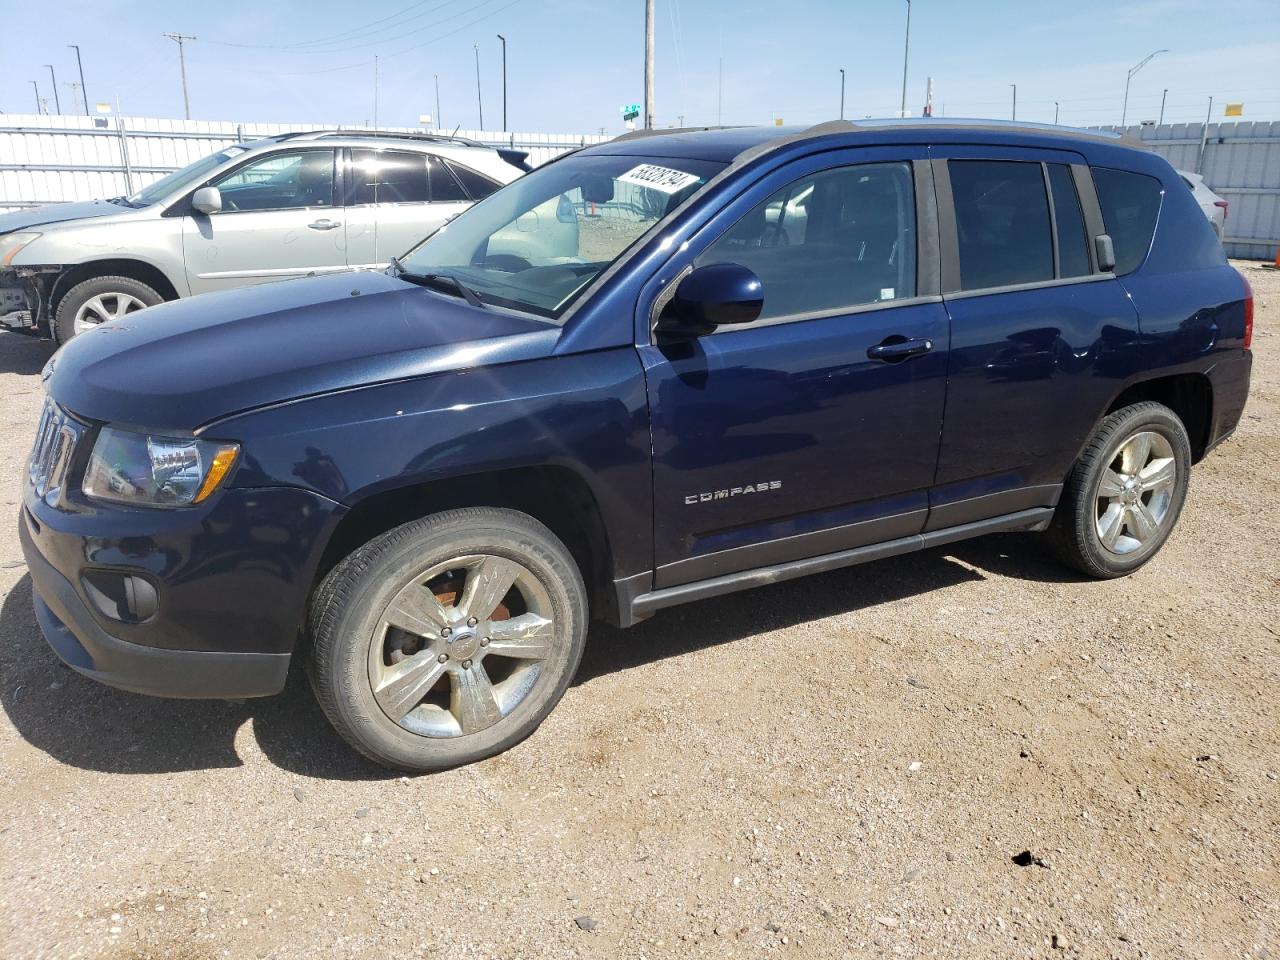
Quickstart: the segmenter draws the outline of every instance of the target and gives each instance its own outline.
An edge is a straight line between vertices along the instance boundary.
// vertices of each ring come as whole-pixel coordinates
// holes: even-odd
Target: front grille
[[[68,415],[50,400],[46,399],[40,420],[29,464],[29,478],[37,495],[52,505],[60,500],[71,461],[77,446],[85,430],[85,426]]]

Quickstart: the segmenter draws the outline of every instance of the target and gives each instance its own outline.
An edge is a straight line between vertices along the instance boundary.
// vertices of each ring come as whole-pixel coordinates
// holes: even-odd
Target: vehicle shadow
[[[39,375],[45,365],[58,347],[52,340],[43,340],[21,332],[0,331],[0,373],[12,373],[24,376]]]
[[[61,665],[42,637],[33,615],[31,578],[24,575],[0,605],[0,705],[25,741],[62,762],[84,769],[116,773],[152,773],[241,766],[249,753],[258,749],[276,766],[307,777],[341,780],[377,780],[395,775],[356,754],[333,732],[314,700],[301,669],[293,670],[283,693],[274,697],[240,702],[163,700],[114,690],[83,678]],[[948,587],[985,579],[985,570],[1031,580],[1068,580],[1032,536],[999,536],[839,570],[670,609],[628,631],[594,623],[575,685],[611,673],[837,614],[852,613]]]

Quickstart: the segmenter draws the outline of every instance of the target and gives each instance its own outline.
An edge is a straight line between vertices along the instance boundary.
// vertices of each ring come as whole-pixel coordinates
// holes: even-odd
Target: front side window
[[[505,306],[554,319],[561,317],[579,293],[670,212],[703,187],[725,165],[719,162],[680,158],[584,154],[568,157],[541,167],[497,191],[435,232],[400,260],[409,279],[446,276],[464,284],[483,304]],[[446,283],[436,283],[442,289],[457,290]]]
[[[1122,275],[1136,269],[1145,257],[1152,241],[1162,198],[1163,189],[1159,181],[1146,175],[1106,168],[1093,168],[1092,172],[1105,226],[1112,239],[1116,258],[1115,274]]]
[[[333,206],[334,202],[334,152],[329,149],[274,153],[251,161],[215,183],[222,195],[223,211],[251,211]]]
[[[1055,275],[1052,237],[1047,196],[1041,163],[1014,161],[954,160],[948,162],[957,230],[961,289],[966,291],[1053,280]]]
[[[910,163],[880,163],[849,166],[822,171],[794,181],[770,196],[733,225],[698,258],[696,266],[729,262],[749,267],[760,278],[765,295],[760,320],[773,320],[836,312],[847,308],[915,297],[916,288],[916,228],[912,173]]]
[[[128,202],[135,207],[145,207],[175,193],[196,185],[215,170],[247,151],[243,147],[233,146],[204,158],[169,174],[148,185],[128,198]]]

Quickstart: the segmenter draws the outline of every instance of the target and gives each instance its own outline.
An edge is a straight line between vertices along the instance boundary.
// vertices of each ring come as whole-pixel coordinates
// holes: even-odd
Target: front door
[[[305,275],[343,270],[347,267],[343,214],[335,181],[334,150],[329,147],[280,151],[255,158],[209,185],[218,187],[222,198],[222,211],[208,215],[192,211],[183,218],[184,261],[192,294]]]
[[[937,293],[933,194],[923,150],[869,148],[805,158],[773,172],[721,210],[688,244],[689,267],[730,261],[750,267],[763,282],[764,308],[758,321],[680,343],[642,345],[653,429],[656,583],[661,587],[918,534],[924,526],[937,458],[945,392],[948,320]]]

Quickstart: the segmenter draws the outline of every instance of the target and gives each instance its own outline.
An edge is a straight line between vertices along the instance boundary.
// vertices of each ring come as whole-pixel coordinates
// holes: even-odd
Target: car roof
[[[581,151],[585,153],[620,155],[643,154],[649,156],[706,160],[728,163],[748,159],[792,143],[830,138],[848,146],[896,143],[965,142],[1056,145],[1075,148],[1088,143],[1112,146],[1143,146],[1141,142],[1115,133],[1047,124],[981,119],[931,118],[884,118],[853,122],[836,120],[808,127],[799,126],[698,128],[635,131]]]

